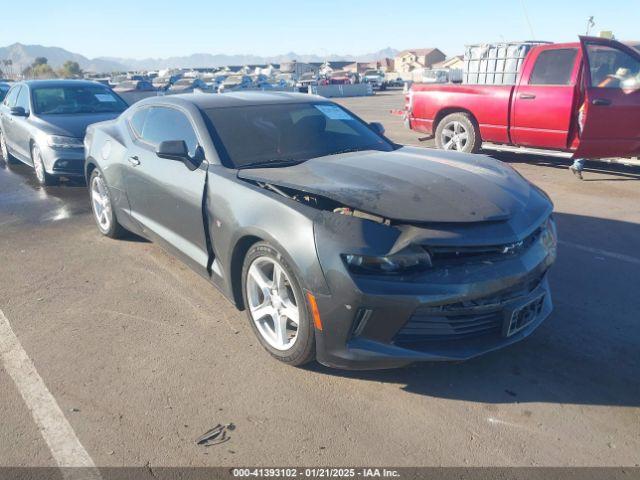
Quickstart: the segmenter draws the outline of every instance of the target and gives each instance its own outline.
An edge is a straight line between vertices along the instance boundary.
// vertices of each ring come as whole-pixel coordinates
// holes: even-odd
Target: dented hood
[[[413,147],[404,147],[391,152],[369,151],[348,153],[312,159],[294,166],[279,168],[261,168],[240,170],[238,174],[240,178],[267,183],[329,198],[350,207],[397,221],[412,222],[478,222],[507,220],[526,208],[547,210],[549,202],[540,192],[510,167],[496,160],[480,155],[471,155]]]

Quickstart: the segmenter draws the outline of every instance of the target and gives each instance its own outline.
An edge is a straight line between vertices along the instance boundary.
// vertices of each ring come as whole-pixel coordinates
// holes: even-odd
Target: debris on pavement
[[[225,425],[219,424],[204,434],[196,440],[196,444],[207,447],[224,443],[231,438],[226,433],[235,429],[235,425],[232,423]]]

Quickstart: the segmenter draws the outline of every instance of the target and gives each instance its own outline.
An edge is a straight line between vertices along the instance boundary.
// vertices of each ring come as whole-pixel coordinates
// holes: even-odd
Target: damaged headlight
[[[354,273],[365,274],[399,274],[412,273],[424,270],[431,267],[431,258],[428,252],[422,248],[416,245],[412,245],[394,254],[385,256],[371,256],[352,254],[345,254],[342,256],[349,269]]]

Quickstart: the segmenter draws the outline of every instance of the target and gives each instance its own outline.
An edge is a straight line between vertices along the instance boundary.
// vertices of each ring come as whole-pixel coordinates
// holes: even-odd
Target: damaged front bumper
[[[462,361],[509,345],[529,336],[552,312],[552,300],[546,272],[555,260],[555,246],[538,237],[521,252],[496,261],[460,263],[447,267],[434,268],[421,274],[401,279],[352,274],[340,263],[331,261],[327,255],[336,247],[323,237],[322,228],[318,228],[317,246],[331,295],[316,297],[324,328],[317,335],[317,357],[319,362],[329,366],[348,369],[370,369],[395,367],[418,361]]]

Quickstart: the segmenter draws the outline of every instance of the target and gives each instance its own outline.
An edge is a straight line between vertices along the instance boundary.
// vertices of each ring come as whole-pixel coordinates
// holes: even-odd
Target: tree
[[[71,61],[70,60],[65,62],[63,66],[57,72],[59,77],[66,78],[77,78],[82,76],[82,71],[78,63],[79,62]]]
[[[47,57],[37,57],[32,64],[32,65],[23,70],[23,76],[30,78],[55,78],[56,74],[48,63]]]

